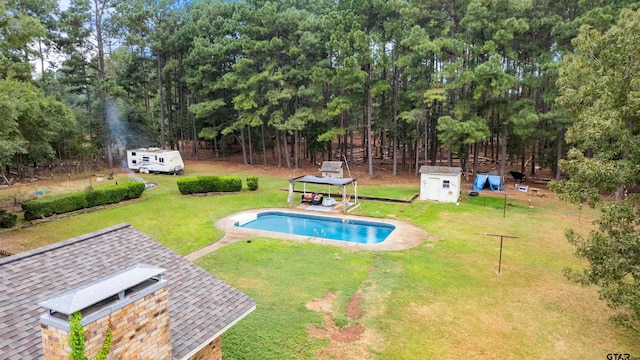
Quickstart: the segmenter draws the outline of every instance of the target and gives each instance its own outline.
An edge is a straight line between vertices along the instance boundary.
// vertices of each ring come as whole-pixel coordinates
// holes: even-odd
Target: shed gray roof
[[[41,359],[43,354],[41,342],[39,316],[46,312],[38,303],[111,274],[119,270],[141,263],[145,263],[167,269],[162,278],[168,281],[172,348],[173,358],[181,358],[202,345],[214,335],[222,332],[256,308],[256,301],[215,277],[127,224],[115,226],[45,247],[9,257],[0,260],[0,359]]]
[[[459,167],[435,166],[428,166],[424,165],[420,167],[419,172],[421,173],[442,174],[460,174],[463,170]]]
[[[343,165],[342,161],[323,161],[321,168],[322,173],[323,172],[340,172],[340,169],[341,171]]]

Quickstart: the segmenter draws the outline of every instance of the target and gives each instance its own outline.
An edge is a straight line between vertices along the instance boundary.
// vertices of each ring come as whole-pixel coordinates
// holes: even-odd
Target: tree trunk
[[[246,150],[246,147],[244,135],[244,128],[240,128],[240,134],[241,136],[240,141],[243,158],[244,165],[248,165]]]
[[[251,165],[253,164],[253,157],[252,138],[251,134],[252,132],[252,128],[249,124],[247,127],[248,139],[248,164]]]
[[[531,176],[535,176],[535,172],[536,154],[536,148],[537,148],[535,144],[532,145],[531,164],[531,169],[530,174]]]
[[[437,122],[435,118],[430,119],[430,135],[431,139],[430,144],[430,165],[435,167],[436,163],[438,150],[438,143],[436,127],[437,126]]]
[[[424,135],[423,139],[424,151],[424,162],[426,166],[428,159],[429,134],[428,119],[428,114],[429,113],[425,112],[424,127]]]
[[[291,169],[291,165],[290,154],[288,148],[288,143],[287,136],[286,132],[284,133],[283,134],[283,141],[285,158],[287,166],[287,169]]]
[[[299,135],[298,129],[294,130],[294,142],[293,146],[294,154],[294,169],[298,169],[299,167],[300,162],[299,155]]]
[[[277,155],[276,153],[277,159],[277,167],[280,168],[282,167],[282,151],[280,141],[280,132],[276,127],[276,144],[275,144]]]
[[[491,134],[490,141],[491,153],[491,157],[492,161],[496,161],[495,155],[495,153],[494,148],[495,150],[494,138],[496,138],[497,134],[496,135],[495,122],[496,110],[495,106],[492,107],[491,124]]]
[[[398,123],[397,110],[399,94],[399,76],[400,70],[398,66],[394,66],[394,92],[393,96],[392,117],[394,126],[393,139],[393,166],[392,175],[395,176],[397,175],[397,159],[398,127]]]
[[[500,177],[503,182],[504,180],[504,176],[506,168],[507,147],[508,131],[509,131],[508,126],[508,119],[505,119],[503,123],[502,147],[501,152],[500,173]]]
[[[371,123],[372,119],[372,108],[373,104],[371,90],[372,70],[372,66],[368,64],[368,71],[367,86],[366,93],[367,91],[366,110],[366,127],[367,133],[366,137],[367,141],[367,149],[368,169],[368,173],[371,177],[373,174],[373,166],[372,143],[371,135],[372,127]]]
[[[420,138],[419,133],[420,125],[420,121],[416,121],[416,131],[417,137],[415,141],[415,169],[414,176],[418,176],[419,174],[419,161],[420,155],[419,146]]]
[[[162,73],[161,57],[161,53],[158,51],[157,60],[157,71],[159,94],[160,117],[159,122],[160,122],[161,142],[161,149],[166,150],[165,133],[165,112],[164,105]]]
[[[198,140],[197,130],[196,126],[195,113],[191,113],[192,133],[192,155],[197,158],[198,146],[197,147]],[[189,98],[192,99],[192,98],[193,97]]]
[[[265,127],[264,123],[262,123],[261,128],[262,146],[263,158],[265,167],[267,164],[266,145],[265,131]]]
[[[99,84],[102,86],[106,78],[105,63],[104,43],[102,27],[102,17],[106,6],[109,0],[104,0],[101,5],[98,0],[94,0],[96,38],[98,54],[98,67],[97,75]],[[107,95],[105,89],[100,89],[99,94],[100,100],[102,104],[102,116],[107,132],[105,138],[105,147],[107,163],[109,168],[113,168],[113,156],[112,151],[111,138],[109,130],[108,117],[106,113],[106,103]]]
[[[477,169],[478,159],[479,153],[478,155],[479,149],[479,143],[474,143],[473,165],[472,176],[472,177],[474,180],[477,174]],[[467,181],[468,179],[468,174],[467,176]]]

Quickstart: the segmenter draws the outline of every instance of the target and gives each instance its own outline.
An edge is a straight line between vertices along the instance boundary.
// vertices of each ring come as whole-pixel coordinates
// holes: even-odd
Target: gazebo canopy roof
[[[344,187],[345,186],[358,181],[354,178],[339,178],[318,176],[306,175],[301,176],[288,180],[292,184],[299,182],[302,183],[308,183],[329,185],[340,186]]]

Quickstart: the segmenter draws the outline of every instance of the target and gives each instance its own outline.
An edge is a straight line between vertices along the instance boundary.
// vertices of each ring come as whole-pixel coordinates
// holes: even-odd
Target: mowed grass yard
[[[431,237],[418,247],[403,251],[381,252],[353,251],[340,248],[266,238],[256,238],[231,244],[197,260],[196,264],[256,299],[258,303],[256,310],[229,330],[223,337],[224,359],[539,359],[606,359],[609,353],[626,353],[640,357],[640,335],[610,324],[608,318],[612,313],[598,297],[596,287],[583,288],[563,278],[562,268],[584,266],[575,258],[563,234],[568,227],[587,233],[598,213],[546,198],[534,200],[532,209],[525,200],[512,199],[503,219],[503,199],[499,197],[464,198],[459,205],[415,201],[411,205],[366,201],[353,214],[407,221],[425,229]],[[177,189],[175,175],[142,175],[145,179],[158,183],[159,187],[145,192],[141,199],[15,231],[0,233],[0,248],[27,250],[90,232],[122,222],[127,222],[180,254],[185,255],[221,239],[224,234],[213,227],[214,220],[245,209],[269,207],[286,207],[287,179],[259,166],[233,169],[238,176],[259,175],[259,190],[231,194],[207,196],[181,196]],[[359,185],[359,194],[405,199],[419,191],[417,178],[415,184]],[[188,167],[187,176],[206,174],[229,175],[229,169],[223,165],[197,164]],[[497,274],[500,239],[482,233],[518,236],[504,241],[501,273]],[[0,193],[4,197],[13,197],[9,188]],[[118,181],[126,181],[126,174],[118,174]]]

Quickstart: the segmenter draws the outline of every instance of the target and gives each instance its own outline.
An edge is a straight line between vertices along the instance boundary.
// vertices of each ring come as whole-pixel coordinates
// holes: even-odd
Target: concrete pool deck
[[[384,218],[373,218],[360,216],[313,213],[314,216],[336,217],[357,220],[387,223],[396,226],[395,230],[381,243],[375,244],[364,244],[335,240],[329,240],[321,238],[245,228],[234,226],[236,222],[256,217],[259,212],[274,211],[310,215],[309,211],[285,208],[265,208],[242,211],[218,220],[214,222],[215,227],[225,232],[224,237],[215,243],[185,256],[188,260],[192,261],[231,243],[257,237],[263,237],[298,241],[340,247],[355,250],[382,251],[405,250],[416,246],[428,239],[428,234],[420,227],[401,221]]]

